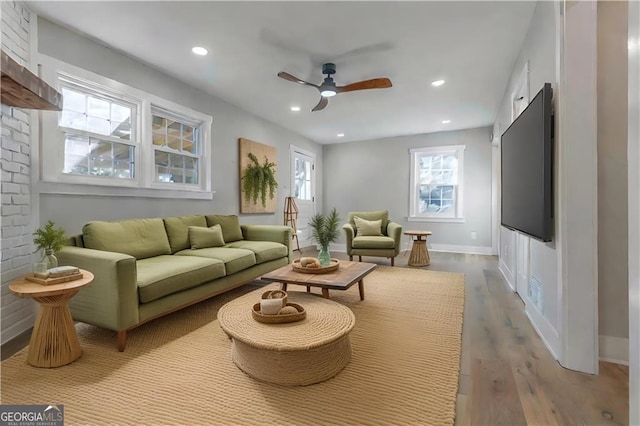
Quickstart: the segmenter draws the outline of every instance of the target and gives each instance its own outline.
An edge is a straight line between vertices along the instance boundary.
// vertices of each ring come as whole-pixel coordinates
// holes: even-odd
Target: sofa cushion
[[[223,262],[225,267],[226,275],[230,275],[248,268],[256,264],[256,258],[253,252],[249,250],[243,249],[223,247],[214,247],[195,250],[186,250],[176,253],[177,256],[181,256],[202,257],[206,258],[217,259]]]
[[[149,218],[147,219],[134,219],[110,222],[102,221],[93,221],[83,225],[83,238],[85,247],[98,250],[116,252],[130,255],[138,259],[143,259],[155,256],[171,254],[171,249],[162,218]]]
[[[386,229],[389,222],[387,210],[378,210],[376,211],[352,212],[348,212],[348,220],[352,225],[356,230],[357,228],[354,219],[355,215],[356,216],[369,221],[374,220],[381,220],[381,233],[387,236]]]
[[[361,218],[357,216],[354,216],[354,220],[357,230],[356,235],[361,236],[381,236],[381,220],[368,220]]]
[[[197,226],[189,226],[189,238],[191,245],[191,249],[197,249],[213,247],[221,247],[225,245],[225,243],[220,225],[215,225],[209,228]]]
[[[207,222],[204,215],[190,215],[192,216],[187,216],[164,218],[164,224],[171,248],[171,254],[181,250],[187,249],[191,247],[188,228],[191,226],[207,227]]]
[[[352,241],[352,247],[355,248],[378,249],[386,249],[395,247],[395,242],[393,238],[384,236],[361,236],[355,237]]]
[[[225,268],[222,261],[210,258],[163,255],[137,261],[137,282],[139,295],[141,303],[147,303],[165,296],[188,289],[221,277],[225,276]]]
[[[211,227],[217,224],[221,225],[224,239],[226,243],[242,240],[243,236],[239,221],[238,216],[234,215],[206,215],[207,226]]]
[[[283,258],[288,256],[288,249],[283,244],[269,241],[255,241],[243,240],[227,244],[226,247],[246,249],[252,251],[255,255],[257,264],[259,264],[272,260]]]

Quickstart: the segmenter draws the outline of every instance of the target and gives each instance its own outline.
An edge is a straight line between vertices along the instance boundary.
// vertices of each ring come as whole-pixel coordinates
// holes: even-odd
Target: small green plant
[[[242,178],[243,189],[245,193],[245,197],[247,201],[253,200],[253,204],[257,204],[258,196],[261,200],[262,206],[266,208],[266,202],[267,190],[269,193],[269,198],[273,199],[275,195],[278,184],[275,177],[276,169],[275,171],[276,163],[270,162],[266,156],[263,164],[260,164],[255,154],[249,153],[248,156],[252,163],[248,165]]]
[[[339,230],[340,218],[336,208],[333,208],[330,214],[328,215],[317,214],[313,216],[309,225],[312,230],[312,237],[322,248],[327,248],[329,244],[336,241],[339,235]]]
[[[33,234],[35,237],[33,241],[38,250],[42,250],[46,252],[50,251],[55,253],[61,250],[67,243],[67,238],[64,230],[60,227],[56,228],[53,221],[49,220],[44,227],[37,229]]]

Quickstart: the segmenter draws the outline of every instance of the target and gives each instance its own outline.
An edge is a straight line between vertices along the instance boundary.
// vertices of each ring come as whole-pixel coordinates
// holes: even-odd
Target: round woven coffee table
[[[267,324],[258,322],[252,318],[251,307],[260,298],[254,293],[241,297],[224,305],[219,311],[217,316],[220,326],[232,340],[232,359],[241,370],[257,380],[287,386],[297,386],[314,384],[334,377],[349,363],[351,356],[350,333],[355,324],[355,316],[349,308],[333,301],[309,294],[298,292],[288,292],[289,301],[302,305],[307,312],[306,319],[297,322],[280,324]]]

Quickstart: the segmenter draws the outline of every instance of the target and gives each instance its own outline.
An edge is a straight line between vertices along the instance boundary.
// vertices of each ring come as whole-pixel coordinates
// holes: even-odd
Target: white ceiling
[[[494,121],[517,55],[521,47],[535,7],[535,2],[472,1],[410,2],[237,2],[184,2],[180,1],[140,2],[70,2],[42,1],[28,3],[38,14],[101,42],[243,109],[321,143],[332,143],[487,126]],[[334,78],[338,85],[379,77],[389,77],[393,83],[393,88],[343,93],[331,99],[326,110],[311,112],[321,97],[315,88],[286,81],[275,76],[281,70],[316,84],[322,81],[321,64],[333,61],[338,68]],[[207,57],[197,57],[189,50],[198,44],[210,50]],[[429,83],[437,79],[447,80],[445,85],[435,89]],[[302,111],[295,113],[290,111],[291,105],[299,105]]]

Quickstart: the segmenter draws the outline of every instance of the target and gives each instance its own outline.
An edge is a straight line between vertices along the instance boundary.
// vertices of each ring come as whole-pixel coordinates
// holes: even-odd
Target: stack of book
[[[27,276],[26,278],[31,281],[46,285],[49,284],[54,284],[71,281],[82,278],[83,276],[78,267],[72,266],[61,266],[59,267],[51,268],[42,273],[34,273],[33,276]]]

